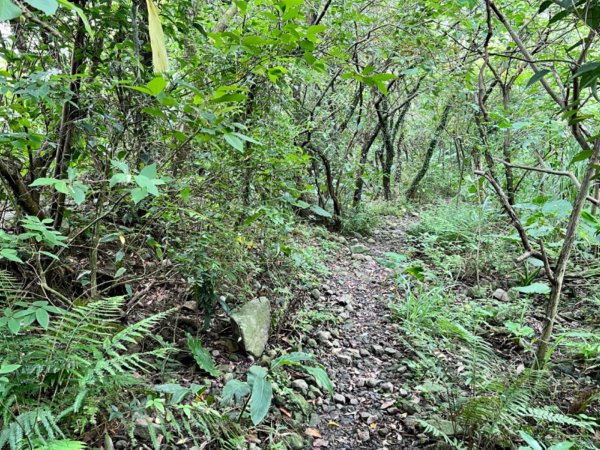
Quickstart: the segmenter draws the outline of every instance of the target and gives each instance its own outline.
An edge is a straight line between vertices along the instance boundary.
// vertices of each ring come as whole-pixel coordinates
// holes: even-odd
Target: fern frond
[[[0,268],[0,306],[3,306],[11,304],[15,301],[22,300],[25,294],[22,291],[21,286],[14,276],[7,271]]]
[[[521,409],[519,412],[522,417],[527,417],[532,418],[539,422],[553,423],[559,425],[568,425],[584,429],[593,433],[598,425],[596,420],[583,414],[575,416],[571,416],[564,414],[558,410],[558,408],[549,407],[539,408],[532,407]]]
[[[114,335],[111,339],[104,342],[104,350],[109,353],[114,352],[117,350],[127,350],[123,343],[136,343],[144,337],[148,335],[156,325],[177,310],[174,308],[169,310],[155,314],[131,325],[130,325]]]
[[[448,445],[457,450],[466,450],[466,447],[455,438],[449,436],[441,430],[428,422],[420,419],[415,420],[424,428],[424,432],[434,437],[443,439]]]
[[[64,435],[58,426],[57,421],[52,412],[46,407],[28,411],[16,416],[12,417],[12,421],[4,424],[0,433],[0,448],[4,448],[7,444],[10,450],[20,450],[24,443],[36,441],[40,441],[44,443],[49,440],[55,440],[57,436],[64,437]],[[43,424],[43,430],[39,425]]]

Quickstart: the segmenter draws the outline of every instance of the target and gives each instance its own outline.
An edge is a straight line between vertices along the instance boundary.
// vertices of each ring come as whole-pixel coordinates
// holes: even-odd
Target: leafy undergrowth
[[[309,405],[289,388],[291,371],[306,371],[322,389],[318,395],[330,395],[332,387],[327,375],[311,355],[295,353],[289,355],[278,349],[275,338],[270,351],[258,361],[245,357],[232,334],[227,312],[247,295],[269,295],[274,312],[272,330],[276,337],[296,304],[326,272],[322,261],[335,244],[315,247],[314,238],[325,233],[323,229],[298,224],[282,249],[267,247],[262,256],[244,257],[243,263],[256,274],[253,286],[237,285],[237,290],[220,275],[218,287],[206,278],[188,279],[183,288],[178,286],[174,276],[159,283],[154,280],[136,303],[124,295],[58,307],[47,301],[34,298],[8,272],[0,271],[0,349],[0,447],[16,450],[27,448],[78,449],[85,445],[115,448],[143,445],[156,449],[166,446],[235,449],[246,448],[248,442],[262,442],[270,448],[285,448],[302,439],[294,430],[301,419],[311,412]],[[244,252],[252,253],[255,246],[243,243]],[[286,405],[284,415],[273,404]],[[211,352],[201,343],[210,342]],[[220,268],[212,266],[216,274]]]
[[[578,313],[562,320],[558,337],[547,358],[551,361],[546,370],[531,370],[535,340],[541,328],[543,305],[548,290],[536,267],[517,269],[495,263],[519,256],[511,252],[510,243],[497,239],[496,230],[506,227],[495,211],[467,205],[442,204],[423,213],[420,222],[410,230],[418,240],[418,248],[405,249],[408,256],[390,253],[379,262],[395,270],[399,296],[389,307],[399,324],[400,335],[406,349],[414,357],[406,364],[411,372],[412,398],[405,400],[416,413],[414,417],[425,432],[452,448],[486,449],[514,446],[524,441],[532,449],[597,448],[599,436],[597,429],[600,406],[599,335],[588,315]],[[583,311],[598,304],[598,288],[586,289],[579,286],[575,298],[566,299],[565,311]],[[597,320],[597,312],[589,312]]]

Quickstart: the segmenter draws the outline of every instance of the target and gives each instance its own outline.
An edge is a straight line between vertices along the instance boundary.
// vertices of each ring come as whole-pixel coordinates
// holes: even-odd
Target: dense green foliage
[[[111,432],[154,446],[207,444],[215,448],[243,448],[246,430],[265,422],[275,395],[305,407],[287,387],[290,369],[309,373],[328,396],[334,389],[319,362],[305,353],[273,354],[248,369],[246,381],[230,379],[220,393],[182,377],[179,353],[190,354],[202,372],[215,379],[222,375],[199,337],[218,318],[253,297],[268,296],[273,310],[272,330],[277,335],[297,312],[299,325],[336,323],[332,313],[301,308],[298,292],[311,290],[328,272],[322,261],[348,238],[369,238],[387,215],[415,217],[406,254],[389,253],[378,261],[395,273],[397,295],[390,307],[424,392],[441,405],[435,416],[419,418],[423,431],[455,448],[590,448],[597,444],[600,350],[597,307],[600,301],[600,122],[597,87],[600,76],[600,3],[596,0],[408,0],[404,2],[345,0],[241,0],[230,3],[189,0],[0,0],[0,449],[110,447]],[[575,361],[577,374],[567,385],[582,392],[569,406],[556,397],[563,360]],[[177,327],[182,308],[195,304],[203,323],[190,330]],[[273,449],[292,445],[275,427],[262,430]],[[514,344],[507,356],[493,342],[500,335]],[[491,301],[485,292],[499,288],[507,295]],[[448,419],[454,424],[452,434],[435,424]],[[454,357],[452,365],[436,356],[442,351]]]

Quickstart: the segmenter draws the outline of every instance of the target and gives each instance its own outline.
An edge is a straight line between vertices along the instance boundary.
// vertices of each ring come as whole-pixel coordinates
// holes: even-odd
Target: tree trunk
[[[544,367],[548,354],[551,339],[560,301],[564,278],[571,251],[575,242],[577,233],[577,229],[581,216],[590,188],[593,177],[596,171],[596,167],[600,161],[600,140],[596,140],[594,144],[593,153],[589,161],[580,186],[569,220],[562,247],[551,279],[552,287],[549,299],[546,308],[546,323],[539,340],[536,354],[535,367],[540,368]]]
[[[85,49],[84,42],[86,33],[83,22],[79,17],[77,24],[71,59],[71,68],[70,72],[71,80],[69,88],[72,93],[72,98],[64,103],[63,107],[59,132],[59,140],[57,146],[55,171],[54,172],[54,178],[59,179],[64,177],[70,164],[74,124],[80,114],[79,103],[79,96],[81,84],[81,78],[79,75],[84,67],[85,55]],[[54,228],[60,228],[64,215],[65,205],[65,194],[58,192],[52,208],[52,212],[54,219]],[[79,2],[75,2],[79,7],[83,7],[86,0],[80,0]]]
[[[391,133],[389,127],[389,119],[387,116],[387,102],[384,100],[381,104],[383,109],[377,109],[377,114],[383,138],[383,144],[384,150],[381,159],[383,177],[382,182],[384,198],[386,201],[390,201],[392,196],[390,187],[391,183],[391,170],[393,163],[395,153],[394,151]]]
[[[447,124],[451,107],[450,103],[445,106],[445,107],[436,130],[427,150],[423,164],[421,168],[415,177],[411,185],[406,194],[408,199],[414,199],[419,185],[422,180],[425,176],[427,172],[434,152],[437,146],[440,137]]]
[[[363,174],[364,165],[366,164],[369,151],[376,139],[381,129],[380,123],[378,123],[369,138],[366,140],[361,149],[359,164],[357,171],[355,186],[355,189],[353,197],[353,206],[356,207],[359,205],[362,197],[362,193],[364,185]]]

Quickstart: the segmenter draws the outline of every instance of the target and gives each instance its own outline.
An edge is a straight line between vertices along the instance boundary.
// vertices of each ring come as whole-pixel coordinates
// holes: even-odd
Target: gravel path
[[[403,380],[407,374],[406,356],[402,354],[398,329],[390,318],[387,305],[395,293],[395,285],[389,271],[373,258],[382,257],[384,252],[402,252],[407,223],[390,218],[372,239],[351,239],[346,247],[328,264],[331,274],[328,282],[323,286],[321,299],[310,307],[332,312],[340,319],[329,330],[324,326],[314,330],[312,336],[307,340],[309,349],[315,352],[322,363],[326,366],[335,386],[335,398],[325,399],[320,406],[318,426],[322,437],[313,441],[313,448],[343,449],[389,449],[424,448],[416,443],[414,427],[401,401],[410,395],[403,387]]]

